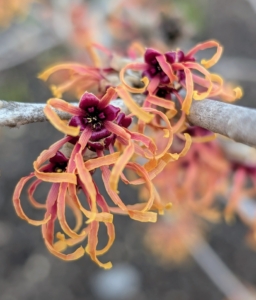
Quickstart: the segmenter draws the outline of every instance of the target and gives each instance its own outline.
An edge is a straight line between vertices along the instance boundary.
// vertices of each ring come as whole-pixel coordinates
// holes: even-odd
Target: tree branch
[[[256,147],[256,136],[255,132],[256,128],[256,110],[212,100],[203,100],[201,101],[194,101],[191,107],[190,114],[188,117],[188,121],[192,124],[205,128],[216,133],[218,133],[228,137],[238,142],[251,146]]]
[[[42,122],[47,121],[46,117],[43,110],[46,104],[44,103],[27,103],[8,101],[0,100],[0,126],[14,127],[18,127],[21,125],[38,122]],[[116,100],[112,101],[113,106],[114,105],[121,108],[122,111],[126,112],[127,110],[124,104],[121,100]],[[69,120],[71,117],[71,115],[67,113],[55,110],[57,112],[61,119],[65,120]],[[78,102],[76,103],[72,103],[73,105],[78,106]]]
[[[200,126],[216,133],[218,133],[228,137],[236,141],[252,146],[256,147],[256,136],[255,132],[256,128],[256,110],[212,100],[204,100],[200,101],[194,101],[191,107],[190,115],[187,118],[192,125]],[[2,100],[0,102],[0,126],[16,127],[21,125],[38,122],[42,122],[47,120],[43,111],[45,104],[10,102]],[[119,108],[126,113],[127,109],[122,101],[123,100],[116,100],[111,103]],[[57,111],[58,115],[64,120],[68,120],[71,116],[69,114]],[[136,101],[140,106],[143,101],[143,97],[136,97]],[[78,103],[73,103],[74,105],[78,105]]]

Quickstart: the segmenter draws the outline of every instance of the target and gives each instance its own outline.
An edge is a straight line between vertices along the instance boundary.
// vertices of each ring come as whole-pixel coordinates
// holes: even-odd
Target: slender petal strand
[[[111,175],[109,179],[110,186],[112,190],[117,191],[117,189],[119,178],[124,169],[126,165],[129,161],[134,153],[134,145],[131,141],[125,149],[123,153],[118,159],[113,168],[111,172]]]
[[[13,200],[13,204],[16,212],[19,217],[25,220],[30,224],[37,226],[41,226],[43,224],[47,223],[51,217],[50,215],[46,216],[45,217],[43,220],[39,221],[31,219],[25,214],[21,206],[20,200],[20,196],[23,188],[26,183],[32,178],[34,177],[34,176],[33,172],[31,175],[21,178],[14,191]]]
[[[173,71],[173,70],[170,64],[168,64],[168,63],[165,56],[163,55],[156,57],[157,62],[158,61],[160,66],[164,72],[169,78],[172,83],[174,81],[177,80],[177,78]]]
[[[98,106],[98,109],[102,109],[109,105],[111,100],[115,99],[116,97],[116,92],[114,88],[113,87],[109,87],[103,97],[102,97]]]
[[[194,87],[193,80],[191,72],[188,68],[185,68],[184,70],[186,78],[186,96],[183,102],[182,106],[182,110],[185,111],[186,114],[189,114],[191,103],[192,105],[192,99]]]
[[[75,184],[77,182],[75,174],[65,173],[54,173],[56,172],[51,173],[47,173],[40,171],[40,168],[42,164],[55,155],[58,150],[67,142],[71,139],[68,137],[66,137],[52,145],[48,150],[44,150],[39,156],[33,165],[35,170],[35,173],[36,177],[44,181],[53,182],[67,182]]]
[[[221,56],[223,51],[223,47],[216,41],[211,40],[213,41],[208,41],[197,45],[189,51],[186,55],[188,57],[192,57],[199,51],[204,50],[210,48],[216,47],[217,49],[216,53],[214,55],[211,59],[207,60],[203,59],[201,62],[201,63],[205,68],[209,68],[213,66],[213,65],[217,63]]]
[[[81,115],[83,111],[78,107],[76,107],[61,99],[54,98],[50,98],[47,102],[48,105],[50,105],[56,109],[69,113],[75,115]]]
[[[131,112],[135,115],[141,120],[147,123],[151,121],[153,117],[153,116],[148,113],[147,113],[140,108],[133,100],[131,96],[127,90],[121,86],[120,86],[116,88],[117,93],[122,100],[123,100],[125,104]]]
[[[67,125],[65,121],[62,121],[58,115],[47,105],[44,109],[44,112],[48,119],[53,125],[54,127],[63,133],[74,137],[79,135],[80,128]]]
[[[194,69],[200,72],[204,75],[206,79],[209,83],[207,91],[206,91],[202,93],[198,93],[198,91],[194,91],[193,94],[193,98],[196,100],[202,100],[208,97],[209,97],[210,94],[212,89],[212,82],[210,73],[205,69],[203,67],[196,63],[188,62],[190,63],[184,63],[185,66],[189,69]],[[192,79],[191,79],[192,81],[194,80]]]
[[[66,200],[66,196],[68,185],[68,183],[61,183],[60,186],[57,201],[57,216],[62,229],[69,237],[73,238],[77,238],[84,235],[86,233],[82,232],[81,234],[77,234],[74,230],[71,229],[66,220],[65,212]]]
[[[28,191],[28,197],[32,205],[36,208],[41,209],[45,209],[47,205],[39,203],[34,199],[34,193],[40,183],[42,183],[42,180],[38,179],[36,180],[29,186]]]
[[[111,262],[103,263],[100,262],[97,257],[97,252],[96,248],[98,243],[98,238],[97,238],[99,227],[99,223],[95,221],[90,224],[90,229],[88,237],[88,244],[86,248],[86,252],[90,255],[91,259],[101,267],[105,269],[109,269],[112,267],[112,263]]]
[[[102,255],[108,251],[113,244],[115,239],[115,229],[113,224],[104,222],[107,228],[107,232],[109,239],[107,245],[101,250],[97,250],[96,253],[97,256]],[[109,208],[104,198],[99,192],[97,189],[97,203],[100,207],[103,212],[107,213],[111,212],[109,210]]]
[[[120,152],[116,152],[112,154],[111,154],[101,157],[96,158],[91,160],[86,161],[84,164],[85,168],[89,171],[99,168],[102,166],[108,166],[116,163],[116,162],[120,155]]]
[[[170,101],[171,100],[166,100],[163,98],[161,98],[155,95],[151,94],[150,94],[146,97],[145,101],[147,101],[151,103],[152,104],[160,106],[166,108],[166,109],[175,110],[175,106],[174,102]]]
[[[88,221],[85,223],[89,223],[93,220],[101,222],[110,223],[114,222],[113,221],[113,215],[112,215],[109,213],[104,212],[95,214],[88,210],[83,207],[78,197],[77,196],[77,191],[75,186],[70,184],[69,185],[69,190],[70,196],[72,199],[75,204],[76,202],[76,204],[84,215],[88,218]]]
[[[92,213],[97,213],[96,200],[96,192],[90,172],[88,171],[84,165],[82,156],[78,153],[75,158],[76,163],[79,176],[88,193],[89,194],[92,205]]]
[[[131,64],[127,64],[124,68],[121,69],[120,74],[120,79],[122,84],[125,88],[128,91],[132,93],[141,93],[145,92],[146,88],[148,84],[148,79],[147,81],[143,81],[145,85],[143,88],[136,88],[129,85],[125,80],[125,72],[128,70],[139,71],[143,71],[147,69],[147,65],[143,63],[129,63]]]
[[[75,71],[82,74],[86,74],[91,71],[93,71],[97,68],[93,68],[80,64],[70,63],[66,63],[64,64],[60,64],[47,69],[38,75],[38,79],[39,78],[45,81],[54,73],[60,71],[65,70],[72,71],[70,70]]]

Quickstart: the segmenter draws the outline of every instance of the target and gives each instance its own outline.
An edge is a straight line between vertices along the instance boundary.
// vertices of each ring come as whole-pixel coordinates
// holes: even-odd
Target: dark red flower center
[[[101,130],[103,126],[103,122],[106,118],[104,112],[100,112],[95,109],[95,107],[91,107],[87,109],[87,116],[84,117],[84,123],[90,125],[93,130],[97,131]]]
[[[45,172],[50,172],[61,173],[65,172],[67,167],[68,161],[64,154],[59,151],[57,151],[57,152],[54,157],[53,157],[49,159],[49,163],[44,171]]]

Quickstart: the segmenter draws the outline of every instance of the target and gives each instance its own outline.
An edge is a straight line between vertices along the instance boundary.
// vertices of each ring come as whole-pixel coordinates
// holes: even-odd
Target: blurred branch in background
[[[255,295],[232,273],[216,254],[207,242],[202,239],[196,246],[190,246],[189,250],[191,255],[197,263],[204,271],[226,297],[231,300],[255,300]]]
[[[254,0],[246,0],[248,3],[249,1],[249,3],[255,12],[256,12],[256,1]]]

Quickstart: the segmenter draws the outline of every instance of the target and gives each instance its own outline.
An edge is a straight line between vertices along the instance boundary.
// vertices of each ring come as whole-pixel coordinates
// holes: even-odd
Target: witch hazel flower
[[[100,97],[104,94],[109,86],[116,86],[120,83],[119,74],[120,69],[130,61],[128,58],[118,56],[101,45],[87,41],[86,49],[89,56],[90,60],[87,64],[75,63],[76,62],[58,64],[46,69],[38,75],[38,78],[50,84],[50,87],[54,96],[60,98],[66,92],[74,94],[79,100],[84,91],[89,91]],[[102,59],[95,50],[100,50],[107,59]]]
[[[223,80],[219,75],[211,74],[207,69],[217,63],[221,56],[223,49],[217,41],[208,41],[197,45],[185,54],[180,50],[162,53],[150,48],[145,51],[144,58],[144,63],[134,62],[128,64],[121,70],[120,75],[121,81],[125,89],[133,93],[147,93],[146,101],[144,103],[145,106],[159,106],[173,111],[174,103],[169,98],[171,97],[164,98],[157,95],[158,88],[171,88],[170,94],[175,96],[174,92],[186,91],[186,95],[182,102],[182,110],[188,115],[192,100],[202,100],[206,98],[219,98],[228,101],[233,101],[242,97],[242,91],[238,87],[233,90],[225,87]],[[129,85],[125,79],[125,75],[128,70],[132,70],[140,73],[144,83],[144,88],[137,88]],[[200,64],[195,60],[195,55],[198,51],[216,47],[216,53],[208,60],[203,59]]]
[[[37,226],[42,226],[42,233],[46,246],[51,253],[63,260],[74,260],[79,258],[84,255],[86,251],[96,263],[102,267],[107,268],[111,268],[111,263],[102,264],[97,258],[98,253],[104,254],[113,243],[115,234],[112,222],[113,218],[108,209],[107,205],[101,198],[97,189],[95,197],[98,199],[97,204],[101,209],[101,213],[96,210],[93,212],[85,208],[82,204],[77,195],[81,191],[88,197],[88,193],[79,176],[74,168],[74,164],[71,164],[71,159],[65,156],[60,150],[72,138],[67,136],[54,144],[47,150],[43,151],[34,163],[34,172],[20,180],[15,189],[13,197],[13,202],[17,215],[31,224]],[[35,220],[28,217],[22,209],[21,200],[21,193],[27,183],[34,178],[28,187],[28,194],[31,204],[36,208],[46,210],[43,220]],[[108,229],[109,240],[105,248],[101,250],[96,250],[98,242],[97,235],[99,222],[105,224]],[[39,185],[45,182],[49,182],[52,184],[49,191],[45,204],[38,203],[34,198],[34,194]],[[75,228],[71,229],[66,219],[66,205],[70,207],[76,219],[76,224]],[[81,246],[73,252],[69,254],[61,253],[68,247],[74,246],[88,238],[88,242],[85,249]],[[61,228],[64,233],[57,233],[56,238],[54,237],[55,233],[55,221],[59,221]],[[112,163],[116,161],[118,155],[114,154],[106,157],[107,163]],[[87,174],[87,186],[91,183],[89,174]],[[83,216],[87,219],[86,226],[83,226]],[[96,165],[101,165],[98,161]],[[68,239],[64,238],[67,234]],[[91,205],[89,196],[88,200]]]
[[[95,151],[100,151],[106,149],[113,151],[114,142],[117,139],[124,149],[122,154],[114,166],[110,180],[112,188],[116,190],[118,179],[124,167],[134,154],[144,155],[146,159],[160,159],[165,153],[172,143],[172,131],[171,126],[163,114],[153,109],[145,109],[145,113],[151,117],[155,114],[160,114],[164,119],[166,123],[166,127],[164,133],[166,137],[166,146],[164,152],[156,153],[156,146],[152,140],[141,133],[131,132],[127,128],[131,123],[131,117],[127,117],[117,108],[110,104],[111,99],[115,97],[119,89],[109,88],[104,96],[100,99],[90,93],[84,93],[77,108],[60,99],[50,99],[45,109],[45,112],[48,118],[58,130],[68,135],[74,136],[71,142],[75,144],[74,150],[76,147],[76,140],[81,138],[87,131],[89,137],[87,142],[83,144],[83,148],[79,150],[81,153],[87,149]],[[74,115],[68,124],[62,121],[50,106]],[[143,147],[139,146],[141,143]],[[79,136],[80,131],[81,135]]]

